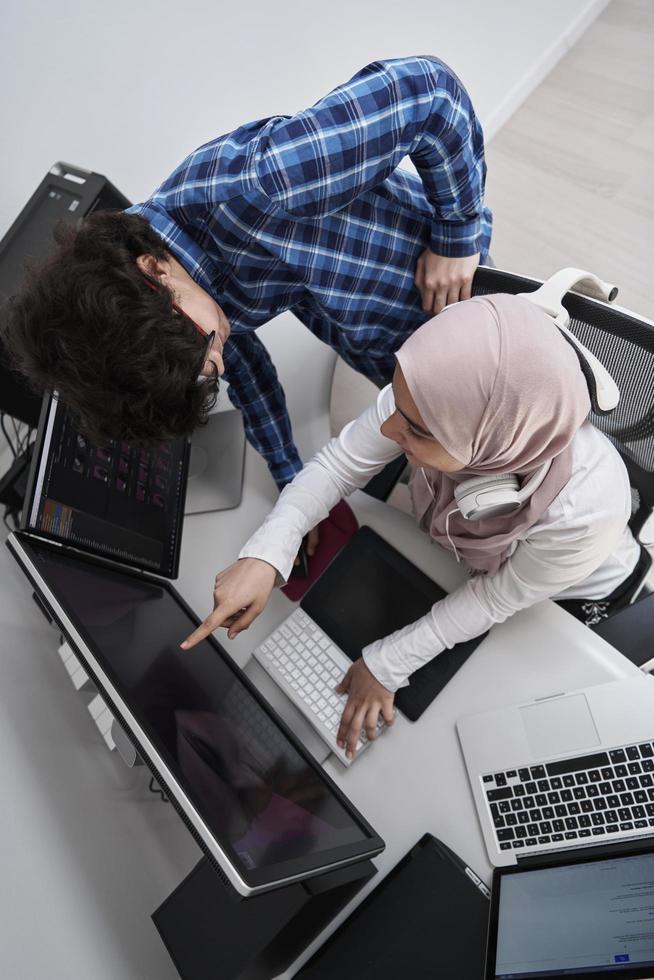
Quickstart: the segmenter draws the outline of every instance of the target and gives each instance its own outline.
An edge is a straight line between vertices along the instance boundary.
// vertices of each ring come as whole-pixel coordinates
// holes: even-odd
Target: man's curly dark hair
[[[86,218],[79,227],[60,226],[54,234],[59,248],[42,265],[29,270],[19,296],[13,297],[2,312],[0,333],[12,363],[37,393],[55,387],[68,408],[72,410],[84,432],[99,444],[117,438],[143,444],[189,433],[205,419],[215,400],[215,383],[196,384],[205,346],[193,325],[175,312],[171,291],[156,280],[147,280],[136,265],[136,257],[148,253],[161,260],[170,256],[164,245],[145,219],[122,212],[104,211]]]

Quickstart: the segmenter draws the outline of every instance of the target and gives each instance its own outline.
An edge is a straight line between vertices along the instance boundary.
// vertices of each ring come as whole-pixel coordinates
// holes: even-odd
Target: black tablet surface
[[[425,615],[434,603],[446,595],[445,591],[369,527],[364,526],[357,531],[300,603],[302,608],[352,660],[356,660],[366,645],[411,623]],[[398,691],[394,702],[405,716],[413,721],[417,720],[484,638],[486,633],[441,653],[411,676],[409,686]]]

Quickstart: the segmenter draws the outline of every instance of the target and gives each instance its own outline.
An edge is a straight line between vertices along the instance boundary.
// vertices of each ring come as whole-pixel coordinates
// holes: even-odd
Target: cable
[[[151,776],[149,784],[149,788],[150,792],[156,795],[160,796],[162,802],[166,803],[170,802],[168,798],[160,787],[158,787],[155,783],[154,777]]]
[[[5,413],[0,413],[0,424],[3,433],[15,460],[17,456],[17,452],[10,437],[5,424]]]

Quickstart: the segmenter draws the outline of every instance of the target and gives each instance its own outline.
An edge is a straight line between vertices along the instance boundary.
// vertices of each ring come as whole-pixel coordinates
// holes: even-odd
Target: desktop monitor
[[[212,636],[190,651],[182,651],[178,645],[200,622],[169,582],[111,566],[103,561],[70,553],[64,548],[19,532],[11,534],[7,544],[34,587],[42,603],[75,650],[102,695],[212,863],[242,896],[251,896],[373,857],[385,844],[299,742]]]

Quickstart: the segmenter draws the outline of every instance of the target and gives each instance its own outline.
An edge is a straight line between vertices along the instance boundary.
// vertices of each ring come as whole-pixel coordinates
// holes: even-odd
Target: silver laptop
[[[457,729],[488,854],[493,865],[506,867],[530,856],[654,835],[654,677],[640,673],[635,676],[510,707],[459,718]]]

